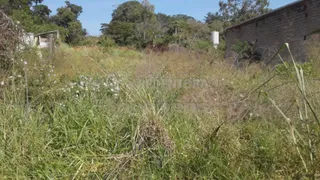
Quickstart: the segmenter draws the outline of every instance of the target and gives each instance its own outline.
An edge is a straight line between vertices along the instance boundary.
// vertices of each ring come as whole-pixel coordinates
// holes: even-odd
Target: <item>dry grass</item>
[[[199,54],[192,52],[177,53],[169,52],[161,54],[145,53],[127,49],[102,49],[94,47],[88,48],[73,48],[62,46],[51,63],[55,76],[40,76],[42,71],[35,69],[29,72],[30,107],[25,107],[25,80],[16,80],[16,87],[23,89],[12,91],[12,84],[3,87],[2,100],[0,108],[0,118],[5,120],[0,122],[0,176],[5,178],[68,179],[147,179],[151,177],[155,179],[292,179],[311,178],[318,173],[319,155],[319,128],[310,110],[305,108],[304,101],[292,75],[290,68],[277,67],[277,71],[260,68],[260,64],[252,64],[242,69],[237,69],[227,62],[217,53]],[[120,92],[115,96],[113,91],[103,89],[99,91],[86,90],[79,75],[88,75],[90,83],[114,73],[119,80]],[[314,65],[313,72],[304,76],[305,94],[317,115],[320,105],[319,82],[316,78],[318,70]],[[60,91],[70,84],[81,87],[72,91]],[[291,119],[292,125],[288,125],[278,110]],[[288,133],[293,126],[296,130],[295,134],[296,141],[292,141],[292,134]]]

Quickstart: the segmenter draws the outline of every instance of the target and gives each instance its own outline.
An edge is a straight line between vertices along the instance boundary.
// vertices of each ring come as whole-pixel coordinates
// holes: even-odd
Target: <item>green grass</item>
[[[319,126],[312,114],[312,110],[318,115],[319,103],[319,83],[316,79],[316,72],[299,78],[305,81],[305,90],[302,94],[295,82],[296,75],[295,68],[277,68],[282,72],[262,70],[256,63],[243,70],[234,69],[215,54],[185,54],[165,53],[160,55],[154,54],[145,54],[126,49],[111,49],[107,51],[93,48],[88,48],[80,51],[64,46],[49,63],[37,63],[36,57],[28,56],[29,65],[18,65],[12,74],[13,78],[5,78],[5,85],[0,87],[0,177],[4,179],[301,179],[312,178],[319,174]],[[190,78],[207,79],[208,87],[171,88],[165,85],[150,86],[156,82]],[[277,108],[292,120],[292,124],[287,125]],[[297,140],[295,145],[289,127],[294,127]],[[306,99],[313,105],[311,109],[304,105]],[[26,101],[26,90],[28,90],[28,101]],[[270,99],[276,102],[274,107]],[[191,108],[196,103],[198,108]],[[178,101],[180,106],[174,106]],[[212,57],[216,58],[212,64]],[[206,108],[199,107],[206,104]],[[145,85],[147,79],[149,86]],[[116,72],[115,76],[109,75]]]

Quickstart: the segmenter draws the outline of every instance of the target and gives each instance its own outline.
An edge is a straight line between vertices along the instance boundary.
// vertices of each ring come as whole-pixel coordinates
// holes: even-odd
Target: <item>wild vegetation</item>
[[[102,23],[100,40],[98,44],[107,43],[106,45],[131,46],[139,49],[144,48],[159,48],[167,47],[171,44],[175,44],[187,48],[208,50],[211,46],[211,41],[210,37],[212,31],[219,31],[222,35],[225,28],[232,25],[269,11],[269,4],[268,0],[252,0],[248,1],[238,0],[234,0],[220,1],[218,5],[220,9],[216,13],[209,12],[203,22],[197,20],[193,17],[184,14],[168,15],[161,13],[155,13],[155,8],[148,0],[144,0],[140,3],[139,1],[128,1],[121,4],[112,12],[112,20],[108,23]],[[91,38],[85,36],[88,35],[87,30],[82,27],[79,17],[84,10],[81,6],[74,4],[69,1],[65,1],[65,6],[61,7],[57,9],[55,15],[51,15],[52,11],[49,7],[43,4],[43,0],[2,0],[0,4],[0,8],[15,21],[19,22],[19,25],[27,32],[38,33],[55,30],[59,30],[63,41],[71,45],[87,45]],[[97,45],[97,42],[91,42],[91,45]]]
[[[155,8],[148,0],[144,0],[141,4],[137,1],[128,1],[118,6],[114,11],[110,23],[103,23],[101,26],[101,31],[103,35],[114,40],[119,45],[134,46],[140,48],[148,47],[148,45],[153,45],[154,47],[167,46],[170,44],[176,44],[180,46],[195,49],[207,49],[212,46],[210,37],[212,31],[219,31],[222,35],[225,28],[229,26],[262,14],[269,11],[269,2],[266,0],[253,0],[249,1],[237,0],[219,1],[219,12],[213,13],[209,12],[205,18],[203,23],[190,16],[182,14],[173,15],[169,15],[154,12]]]
[[[102,38],[91,37],[82,42],[84,46],[73,47],[62,43],[50,60],[39,59],[36,50],[31,48],[14,52],[13,56],[5,56],[5,60],[11,64],[6,69],[1,66],[0,83],[0,177],[4,179],[238,179],[319,179],[320,153],[319,88],[319,44],[310,44],[310,62],[298,65],[295,58],[284,59],[282,64],[272,67],[267,67],[260,62],[252,62],[244,61],[240,69],[224,59],[223,48],[218,49],[208,48],[205,52],[190,47],[180,51],[170,50],[160,53],[151,51],[137,50],[131,47],[115,47],[120,42],[105,34]],[[285,44],[284,50],[290,51],[290,45]],[[146,39],[150,36],[145,32]]]
[[[30,52],[20,60],[7,78],[1,79],[0,135],[0,176],[6,178],[16,178],[101,179],[129,179],[144,178],[165,179],[250,179],[316,178],[319,173],[319,133],[318,110],[319,106],[318,81],[318,69],[310,64],[302,65],[290,64],[278,65],[275,70],[262,70],[259,64],[251,64],[246,68],[237,70],[223,60],[219,54],[206,54],[169,52],[161,54],[147,54],[127,49],[112,48],[107,51],[100,48],[73,48],[63,45],[50,62],[41,62]]]

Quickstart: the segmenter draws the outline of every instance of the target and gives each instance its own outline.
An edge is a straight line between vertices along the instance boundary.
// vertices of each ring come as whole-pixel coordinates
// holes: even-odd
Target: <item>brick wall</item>
[[[320,0],[301,0],[278,9],[272,12],[250,20],[227,29],[225,34],[227,47],[226,57],[230,58],[235,57],[235,52],[232,51],[232,46],[238,41],[248,41],[255,42],[258,48],[258,52],[261,54],[264,61],[269,62],[274,55],[284,43],[289,43],[293,55],[297,61],[304,61],[308,60],[306,44],[307,43],[315,38],[314,34],[320,32]],[[280,53],[285,59],[288,55],[288,52],[285,50]]]

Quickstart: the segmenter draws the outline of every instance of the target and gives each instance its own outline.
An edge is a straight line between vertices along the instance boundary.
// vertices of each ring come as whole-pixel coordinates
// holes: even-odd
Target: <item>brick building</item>
[[[226,57],[231,58],[236,57],[236,53],[232,50],[233,45],[237,43],[237,41],[247,41],[255,43],[257,47],[257,51],[265,62],[269,63],[276,53],[284,43],[289,43],[293,55],[297,61],[304,61],[308,60],[308,43],[313,42],[320,41],[319,31],[320,33],[320,0],[300,0],[275,10],[271,12],[249,20],[226,29],[226,40],[227,48]],[[280,54],[287,58],[288,53],[285,49]]]

